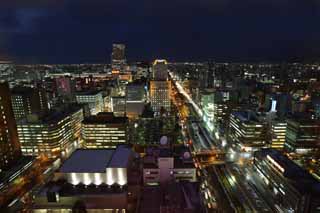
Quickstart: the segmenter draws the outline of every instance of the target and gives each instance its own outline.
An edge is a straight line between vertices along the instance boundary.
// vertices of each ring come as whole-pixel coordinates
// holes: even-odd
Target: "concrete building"
[[[125,45],[123,44],[113,44],[112,49],[111,61],[112,67],[112,72],[115,73],[119,73],[124,71],[124,68],[126,64],[125,51]]]
[[[25,119],[20,120],[17,125],[18,133],[21,144],[21,148],[23,155],[30,156],[38,156],[41,154],[51,158],[62,156],[66,156],[77,147],[81,136],[81,123],[83,119],[83,111],[81,107],[74,105],[70,105],[62,109],[53,110],[42,116],[33,115],[29,116]]]
[[[274,119],[276,120],[271,121],[271,140],[270,142],[271,148],[282,150],[284,147],[284,145],[286,140],[287,122],[284,120]]]
[[[168,112],[172,111],[171,110],[171,81],[168,81],[168,68],[167,61],[165,60],[155,60],[153,64],[152,71],[152,81],[150,81],[150,98],[151,106],[156,114],[160,113],[161,109],[163,109]]]
[[[142,113],[145,105],[146,99],[146,90],[144,84],[128,84],[126,90],[126,115],[130,118],[138,118]]]
[[[315,153],[319,151],[320,149],[320,125],[319,121],[315,120],[308,119],[292,118],[294,119],[289,119],[287,122],[287,126],[286,137],[285,148],[288,152],[295,153],[301,155],[305,155]]]
[[[132,211],[134,205],[130,199],[136,196],[132,186],[131,179],[135,177],[134,156],[134,152],[128,147],[124,146],[120,146],[115,149],[78,149],[66,160],[58,171],[54,174],[54,179],[43,187],[35,196],[34,203],[32,207],[33,212],[72,212],[70,211],[82,212],[80,210],[88,212],[123,212]]]
[[[13,110],[15,117],[16,121],[21,119],[26,118],[27,115],[34,114],[42,114],[48,111],[48,105],[45,90],[40,88],[23,87],[19,86],[12,89],[11,94],[11,98]]]
[[[230,141],[238,146],[241,150],[248,151],[253,151],[266,145],[266,126],[264,122],[259,120],[258,116],[254,112],[250,111],[239,111],[231,113],[230,118],[229,128],[229,132],[228,136]]]
[[[315,179],[310,173],[300,167],[278,151],[273,149],[264,149],[254,153],[254,167],[258,174],[258,175],[263,181],[267,196],[272,197],[274,206],[277,206],[277,209],[282,212],[299,212],[303,213],[312,212],[318,212],[320,205],[320,182]]]
[[[171,82],[169,81],[150,81],[150,96],[151,106],[154,112],[158,113],[163,109],[170,113],[171,110],[171,96],[170,98],[171,92]]]
[[[115,116],[119,116],[121,117],[126,115],[126,97],[124,96],[115,96],[111,97],[111,112],[113,112]]]
[[[191,155],[187,150],[182,153],[177,155],[168,148],[161,148],[155,149],[150,151],[144,158],[143,165],[143,181],[145,185],[165,185],[172,181],[180,181],[184,180],[192,182],[196,182],[196,169],[193,162]]]
[[[10,168],[10,166],[14,164],[17,159],[21,156],[20,145],[18,138],[16,122],[14,116],[13,109],[12,111],[11,95],[8,83],[4,82],[0,82],[0,171]]]
[[[127,117],[115,117],[113,113],[100,113],[95,116],[91,116],[84,119],[82,129],[82,135],[84,142],[86,148],[110,148],[115,147],[120,144],[124,144],[127,143],[127,129],[128,121]]]
[[[152,79],[156,81],[166,81],[168,78],[168,64],[166,60],[160,59],[158,59],[153,62],[152,71]]]
[[[99,112],[103,112],[104,108],[104,104],[103,100],[102,93],[101,91],[86,91],[84,92],[78,92],[76,95],[76,99],[77,103],[86,105],[85,110],[85,115],[95,115],[99,113]]]

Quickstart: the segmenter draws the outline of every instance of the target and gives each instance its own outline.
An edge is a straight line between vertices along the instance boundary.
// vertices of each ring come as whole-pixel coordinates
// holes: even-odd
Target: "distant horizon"
[[[217,60],[213,59],[193,60],[171,60],[170,58],[162,57],[157,57],[159,58],[147,59],[136,59],[138,60],[132,59],[127,59],[127,63],[129,64],[139,62],[143,62],[150,63],[157,59],[165,59],[170,63],[204,63],[208,62],[223,63],[230,63],[251,64],[286,64],[284,63],[291,64],[297,63],[300,64],[320,64],[320,58],[318,59],[293,60]],[[107,61],[103,61],[71,62],[54,63],[46,62],[38,62],[40,63],[32,62],[16,62],[13,60],[4,60],[0,58],[0,64],[4,64],[25,65],[74,65],[89,64],[87,65],[94,64],[107,64],[105,65],[111,64],[111,60]]]
[[[150,61],[156,58],[166,58],[170,61],[205,61],[211,59],[218,61],[241,62],[257,62],[261,61],[274,62],[300,62],[320,60],[320,33],[318,21],[320,17],[320,5],[318,1],[284,0],[263,0],[259,1],[249,0],[242,1],[236,0],[201,0],[197,1],[185,0],[163,0],[160,4],[152,0],[108,0],[60,0],[28,1],[2,0],[0,7],[0,58],[7,58],[19,64],[69,64],[92,63],[108,63],[113,43],[124,43],[126,47],[126,54],[129,61],[142,60]]]

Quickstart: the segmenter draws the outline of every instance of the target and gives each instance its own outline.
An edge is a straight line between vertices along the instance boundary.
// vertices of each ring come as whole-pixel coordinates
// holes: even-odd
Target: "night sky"
[[[10,59],[18,63],[85,63],[106,62],[110,61],[111,46],[113,42],[124,42],[127,46],[127,56],[129,60],[150,60],[158,57],[178,61],[183,61],[187,60],[200,61],[211,59],[218,61],[300,61],[320,58],[320,0],[153,0],[0,0],[0,59]]]

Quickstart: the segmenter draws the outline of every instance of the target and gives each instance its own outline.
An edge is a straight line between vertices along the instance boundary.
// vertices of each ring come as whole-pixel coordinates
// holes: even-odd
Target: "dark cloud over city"
[[[220,61],[248,61],[271,60],[276,61],[317,59],[320,55],[320,28],[318,22],[320,18],[320,4],[318,0],[243,0],[187,0],[183,1],[125,0],[47,0],[43,1],[37,0],[26,1],[18,0],[2,0],[0,6],[0,56],[5,56],[15,61],[23,63],[70,63],[93,62],[105,62],[109,60],[112,42],[124,42],[127,46],[129,59],[135,60],[152,59],[158,57],[164,57],[170,60],[201,60],[214,59]]]

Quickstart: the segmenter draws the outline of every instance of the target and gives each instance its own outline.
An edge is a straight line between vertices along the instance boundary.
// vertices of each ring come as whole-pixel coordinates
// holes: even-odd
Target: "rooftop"
[[[255,153],[255,156],[259,156],[264,158],[268,156],[269,156],[281,166],[284,170],[283,176],[289,179],[293,186],[303,194],[308,193],[317,194],[317,196],[320,196],[320,182],[315,179],[310,173],[296,164],[291,160],[277,150],[271,149],[264,149],[260,151]]]
[[[258,122],[257,115],[250,111],[239,111],[231,113],[243,122]]]
[[[88,95],[92,96],[90,95],[96,95],[100,93],[102,91],[96,90],[90,90],[86,91],[81,91],[76,93],[76,96],[90,96]]]
[[[74,152],[63,164],[60,169],[60,172],[65,173],[96,173],[105,172],[107,168],[126,168],[128,165],[132,151],[129,147],[125,146],[119,146],[115,149],[79,149]]]
[[[81,108],[79,105],[73,104],[71,105],[69,105],[62,107],[58,109],[52,110],[44,114],[40,115],[30,115],[27,119],[23,119],[17,122],[19,124],[39,123],[49,124],[53,124],[57,123],[63,119],[71,114],[81,110]]]
[[[97,114],[98,115],[88,117],[84,119],[83,123],[86,124],[103,124],[108,123],[117,124],[126,123],[128,118],[126,117],[117,117],[111,112],[101,112]]]

